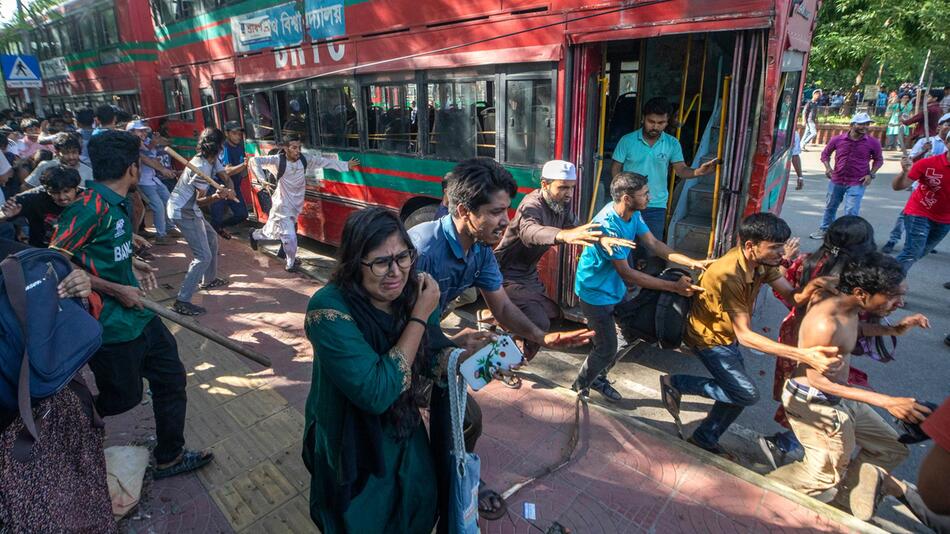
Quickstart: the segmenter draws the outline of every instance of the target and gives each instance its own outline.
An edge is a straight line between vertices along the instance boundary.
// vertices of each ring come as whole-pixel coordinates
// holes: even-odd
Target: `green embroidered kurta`
[[[910,103],[902,106],[898,101],[890,105],[887,110],[889,117],[888,125],[886,131],[886,135],[898,135],[901,129],[903,129],[903,135],[905,136],[909,135],[910,127],[906,126],[901,126],[900,122],[904,115],[909,115],[913,109]]]
[[[324,534],[349,533],[379,533],[388,532],[429,534],[436,522],[437,500],[435,473],[428,437],[421,422],[407,440],[399,442],[393,439],[389,426],[384,423],[382,444],[385,472],[383,477],[370,476],[365,488],[354,497],[345,513],[331,508],[324,481],[337,477],[345,407],[347,402],[364,411],[374,414],[383,414],[410,385],[411,370],[405,358],[395,351],[380,355],[372,349],[355,323],[337,286],[329,285],[316,292],[309,302],[306,318],[306,333],[314,349],[312,383],[307,402],[305,436],[313,429],[313,470],[310,494],[311,514]],[[434,313],[428,322],[438,324],[438,317]]]

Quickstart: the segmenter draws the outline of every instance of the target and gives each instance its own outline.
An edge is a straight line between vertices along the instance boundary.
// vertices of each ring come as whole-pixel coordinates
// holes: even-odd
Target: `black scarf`
[[[347,402],[345,409],[336,486],[330,494],[335,496],[340,510],[345,511],[353,498],[363,490],[370,475],[383,477],[385,467],[382,453],[383,419],[392,419],[393,412],[400,408],[400,420],[392,421],[396,432],[394,436],[397,440],[407,439],[421,420],[415,400],[420,379],[419,372],[437,352],[452,345],[439,327],[427,326],[427,331],[422,340],[413,368],[412,384],[409,390],[405,391],[383,415],[370,414]],[[386,313],[373,306],[366,296],[339,288],[357,326],[372,349],[384,357],[397,342],[408,321],[408,317],[398,317]]]

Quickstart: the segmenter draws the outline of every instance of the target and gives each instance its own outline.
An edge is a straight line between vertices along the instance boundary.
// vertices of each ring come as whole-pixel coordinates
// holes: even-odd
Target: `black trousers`
[[[452,461],[451,452],[453,447],[448,389],[433,385],[430,400],[430,440],[433,452],[437,483],[439,520],[437,532],[441,534],[446,534],[448,530],[449,487],[452,470]],[[480,408],[473,397],[469,394],[467,398],[465,417],[463,423],[463,429],[466,452],[473,452],[477,441],[482,432],[482,414]]]
[[[156,463],[172,462],[184,448],[184,430],[186,411],[186,376],[185,369],[179,357],[176,339],[158,317],[154,317],[145,327],[139,337],[127,342],[103,345],[88,363],[94,374],[99,394],[96,400],[96,408],[102,416],[118,415],[132,409],[141,402],[143,393],[142,377],[148,379],[152,395],[152,406],[156,427],[157,445],[154,452]]]

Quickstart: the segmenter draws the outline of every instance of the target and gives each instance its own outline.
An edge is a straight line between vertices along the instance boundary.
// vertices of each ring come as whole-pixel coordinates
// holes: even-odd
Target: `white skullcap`
[[[544,164],[541,175],[542,179],[551,180],[577,181],[576,169],[573,163],[561,160],[552,160]]]

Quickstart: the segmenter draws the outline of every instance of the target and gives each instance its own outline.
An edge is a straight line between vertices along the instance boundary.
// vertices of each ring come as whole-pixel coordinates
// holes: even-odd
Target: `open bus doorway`
[[[718,143],[718,106],[722,83],[732,64],[734,38],[725,32],[666,36],[647,39],[603,43],[600,50],[601,62],[597,91],[588,96],[593,105],[587,108],[594,116],[587,118],[588,129],[595,128],[594,134],[582,136],[590,147],[581,152],[587,160],[583,178],[586,195],[582,195],[581,218],[587,220],[609,202],[612,156],[622,137],[641,128],[643,104],[653,98],[662,97],[669,103],[671,111],[666,133],[676,138],[680,144],[686,165],[695,167],[717,155]],[[685,216],[708,217],[706,239],[711,221],[713,176],[689,180],[677,179],[671,183],[669,173],[666,178],[668,191],[667,216],[662,239],[689,252],[705,257],[707,248],[702,236],[675,226]],[[595,192],[594,176],[598,181]]]
[[[685,165],[694,168],[717,156],[735,169],[731,175],[722,170],[694,179],[673,178],[670,167],[665,177],[668,192],[664,233],[656,236],[677,250],[694,257],[708,257],[712,243],[729,240],[728,231],[720,234],[717,228],[731,228],[740,214],[739,207],[750,168],[748,156],[753,150],[755,108],[762,69],[760,60],[750,57],[751,51],[762,45],[762,32],[711,32],[674,35],[582,45],[575,49],[576,79],[574,90],[584,95],[575,101],[578,108],[572,152],[580,164],[581,184],[578,218],[586,222],[609,202],[612,156],[621,138],[641,128],[643,104],[653,98],[661,97],[667,100],[671,111],[666,133],[676,138],[681,146]],[[561,300],[569,306],[577,305],[572,291],[574,270],[573,262],[565,261],[563,266],[566,277]],[[726,98],[726,120],[734,113],[740,120],[721,124],[721,110],[724,94]],[[730,181],[728,190],[718,197],[716,183],[719,178]],[[729,102],[738,96],[745,106],[730,110]],[[716,203],[729,207],[726,214],[717,214]],[[734,88],[737,71],[744,86]],[[737,66],[737,58],[749,62]],[[720,135],[721,126],[726,126],[725,134]]]

